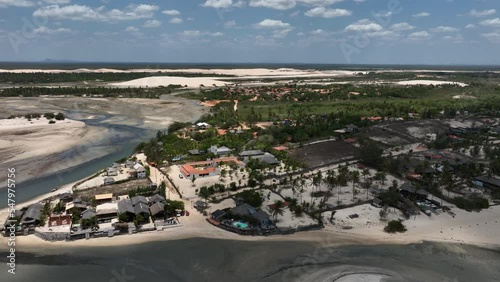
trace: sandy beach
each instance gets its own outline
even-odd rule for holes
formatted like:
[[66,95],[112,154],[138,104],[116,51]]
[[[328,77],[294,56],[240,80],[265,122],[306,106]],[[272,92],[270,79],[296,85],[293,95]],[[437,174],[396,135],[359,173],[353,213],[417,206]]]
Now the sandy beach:
[[[101,157],[114,150],[111,138],[133,138],[129,133],[116,127],[122,125],[143,130],[165,130],[173,121],[195,121],[203,112],[203,107],[184,99],[172,96],[164,100],[132,99],[82,98],[78,97],[66,98],[3,98],[0,107],[0,123],[0,162],[7,167],[14,167],[19,168],[18,181],[26,181],[76,166],[94,159]],[[15,115],[39,112],[60,112],[70,113],[71,117],[63,121],[58,121],[54,124],[49,124],[45,118],[29,121],[25,118],[5,119],[11,115]],[[0,182],[6,181],[6,175],[0,175]],[[99,120],[89,125],[85,124],[93,120]]]
[[[0,120],[0,134],[2,137],[0,141],[0,162],[6,167],[11,167],[18,168],[18,181],[23,181],[47,174],[56,172],[64,169],[68,167],[69,163],[60,160],[59,154],[75,147],[93,143],[95,139],[104,138],[110,133],[91,126],[86,126],[84,122],[67,119],[62,121],[58,121],[54,124],[49,124],[47,119],[43,117],[29,121],[24,118],[6,119]],[[4,182],[7,176],[5,174],[0,176],[0,182]],[[83,162],[89,160],[82,159]]]

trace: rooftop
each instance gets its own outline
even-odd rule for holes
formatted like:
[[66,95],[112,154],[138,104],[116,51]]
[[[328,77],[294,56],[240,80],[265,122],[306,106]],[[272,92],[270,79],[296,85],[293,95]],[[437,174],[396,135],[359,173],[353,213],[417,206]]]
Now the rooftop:
[[112,192],[107,194],[101,194],[95,195],[95,200],[109,200],[107,199],[111,200],[113,196]]

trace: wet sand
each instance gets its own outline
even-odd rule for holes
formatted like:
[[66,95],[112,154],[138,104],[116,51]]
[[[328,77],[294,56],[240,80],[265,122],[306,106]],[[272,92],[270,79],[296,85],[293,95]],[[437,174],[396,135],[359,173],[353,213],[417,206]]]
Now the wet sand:
[[[175,121],[195,121],[203,112],[203,108],[189,100],[168,95],[165,100],[139,99],[85,98],[3,98],[0,107],[0,118],[6,118],[11,115],[52,112],[62,111],[74,122],[70,124],[61,122],[54,125],[46,124],[34,126],[32,124],[24,125],[20,122],[11,125],[5,120],[5,125],[0,125],[1,140],[0,145],[0,163],[6,167],[15,167],[19,172],[17,176],[17,181],[26,181],[76,166],[108,154],[114,150],[113,140],[131,138],[136,138],[126,130],[109,129],[113,126],[126,126],[132,129],[156,131],[167,129],[169,124]],[[143,136],[141,140],[130,140],[130,144],[147,140],[148,136]],[[1,183],[5,182],[6,175],[0,175]]]
[[[331,281],[407,281],[413,282],[474,281],[495,281],[500,273],[497,262],[500,258],[500,252],[470,246],[438,243],[428,243],[404,245],[359,245],[327,246],[318,241],[301,242],[291,241],[255,242],[194,238],[193,239],[158,242],[148,242],[139,245],[116,247],[61,248],[47,252],[43,250],[26,251],[19,245],[18,256],[17,275],[9,277],[9,281],[85,281],[262,281],[298,281],[302,282]],[[2,263],[0,271],[7,271],[7,265]],[[118,277],[129,278],[122,280]]]

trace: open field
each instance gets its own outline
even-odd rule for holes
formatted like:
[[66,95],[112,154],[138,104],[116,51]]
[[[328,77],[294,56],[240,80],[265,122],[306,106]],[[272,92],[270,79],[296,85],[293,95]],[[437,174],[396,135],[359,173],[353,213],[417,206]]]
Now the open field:
[[345,142],[341,141],[327,141],[305,146],[301,148],[294,149],[290,151],[290,155],[295,158],[304,163],[309,167],[315,167],[320,166],[331,163],[339,162],[345,159],[348,159],[356,157],[359,151],[359,149]]

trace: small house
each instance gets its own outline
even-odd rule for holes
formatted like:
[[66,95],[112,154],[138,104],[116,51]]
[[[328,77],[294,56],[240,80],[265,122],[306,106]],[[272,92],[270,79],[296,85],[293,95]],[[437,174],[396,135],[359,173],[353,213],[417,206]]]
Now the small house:
[[118,170],[116,168],[110,167],[111,168],[107,168],[106,172],[107,176],[117,176],[118,174]]
[[161,202],[157,202],[150,206],[150,213],[152,218],[156,220],[157,219],[161,218],[165,218],[164,208],[164,204],[160,203]]
[[137,178],[146,178],[146,169],[140,164],[135,164],[133,168],[136,172]]
[[148,203],[152,205],[156,203],[159,203],[164,204],[166,201],[165,197],[162,196],[158,194],[155,194],[147,199]]
[[497,177],[480,176],[475,178],[475,183],[479,185],[477,186],[483,187],[489,189],[495,190],[500,189],[500,179],[496,178]]
[[113,194],[112,193],[109,193],[105,194],[101,194],[95,195],[95,199],[97,204],[109,203],[112,202],[113,196]]
[[145,221],[147,221],[149,220],[150,210],[149,212],[149,207],[148,205],[141,202],[140,202],[135,205],[134,206],[134,210],[136,217],[140,215],[142,216]]
[[69,215],[51,215],[49,218],[48,225],[49,223],[49,227],[56,226],[70,225],[72,221],[71,220],[71,216]]
[[211,214],[211,218],[217,221],[221,221],[222,217],[226,215],[226,212],[222,210],[218,209],[220,210],[217,210],[212,213]]
[[103,184],[105,185],[109,185],[114,184],[115,181],[114,178],[110,177],[107,177],[103,179]]
[[84,210],[81,214],[81,218],[84,219],[90,219],[96,216],[96,211],[92,209],[88,209]]
[[133,221],[133,220],[135,216],[135,211],[130,200],[126,199],[122,200],[117,203],[118,207],[118,212],[119,216],[123,218],[124,216],[125,221],[128,222]]
[[218,156],[222,156],[231,154],[232,151],[233,150],[225,146],[218,147],[216,146],[211,146],[209,149],[210,152]]
[[28,207],[27,211],[26,211],[22,217],[20,222],[22,226],[35,226],[39,224],[40,224],[40,219],[42,214],[43,206],[41,203],[35,203]]
[[135,206],[140,203],[147,205],[149,204],[149,203],[146,197],[142,196],[138,195],[140,196],[135,196],[131,198],[131,202],[133,206]]

